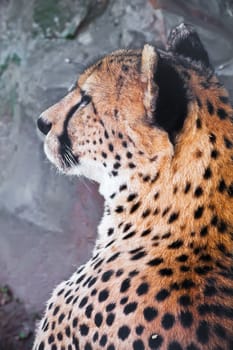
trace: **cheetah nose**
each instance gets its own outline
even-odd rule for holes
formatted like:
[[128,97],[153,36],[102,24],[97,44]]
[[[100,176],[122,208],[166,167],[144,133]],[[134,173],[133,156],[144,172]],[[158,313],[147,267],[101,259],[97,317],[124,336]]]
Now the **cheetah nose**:
[[51,129],[52,125],[52,123],[44,119],[43,116],[40,116],[37,121],[37,125],[40,131],[45,135],[47,135]]

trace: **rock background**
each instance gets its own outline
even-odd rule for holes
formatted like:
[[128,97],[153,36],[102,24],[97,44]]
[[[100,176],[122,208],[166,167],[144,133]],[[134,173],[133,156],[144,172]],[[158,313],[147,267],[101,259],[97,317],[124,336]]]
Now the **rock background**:
[[[190,0],[159,0],[111,0],[0,0],[0,7],[0,350],[15,349],[30,349],[33,325],[38,313],[42,310],[54,286],[73,272],[75,268],[87,259],[93,247],[97,225],[101,217],[103,206],[102,198],[98,195],[98,186],[83,179],[72,179],[59,175],[46,159],[36,128],[36,119],[44,109],[66,94],[67,89],[86,65],[97,57],[118,48],[137,48],[148,42],[161,47],[165,47],[168,33],[171,27],[183,21],[194,24],[209,52],[213,64],[219,77],[227,85],[233,97],[233,0]],[[13,293],[7,288],[2,287],[9,285]],[[11,298],[4,298],[9,294]]]

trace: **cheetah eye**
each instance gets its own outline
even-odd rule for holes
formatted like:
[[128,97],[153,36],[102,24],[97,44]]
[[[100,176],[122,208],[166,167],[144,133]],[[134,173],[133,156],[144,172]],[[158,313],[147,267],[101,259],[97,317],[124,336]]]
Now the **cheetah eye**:
[[91,102],[91,96],[87,95],[83,95],[80,102],[80,107],[83,107],[87,105]]

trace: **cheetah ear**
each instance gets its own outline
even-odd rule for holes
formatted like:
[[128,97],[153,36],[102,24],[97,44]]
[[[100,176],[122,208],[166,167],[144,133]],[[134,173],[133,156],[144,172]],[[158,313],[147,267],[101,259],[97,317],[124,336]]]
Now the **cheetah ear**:
[[179,55],[192,59],[194,61],[200,62],[207,67],[211,67],[210,64],[208,54],[203,45],[198,35],[192,26],[187,24],[182,23],[174,28],[171,32],[168,38],[168,50]]
[[158,60],[158,56],[155,51],[153,47],[147,44],[143,48],[142,52],[141,69],[141,80],[144,85],[145,83],[144,98],[144,104],[148,118],[152,119],[156,108],[157,90],[157,88],[154,81],[154,73],[156,70]]
[[181,131],[188,112],[188,104],[187,87],[183,79],[170,60],[161,56],[159,56],[157,65],[157,69],[154,75],[154,81],[158,89],[156,104],[156,108],[155,112],[153,116],[153,121],[154,126],[159,127],[165,130],[168,134],[170,141],[175,144],[176,135]]

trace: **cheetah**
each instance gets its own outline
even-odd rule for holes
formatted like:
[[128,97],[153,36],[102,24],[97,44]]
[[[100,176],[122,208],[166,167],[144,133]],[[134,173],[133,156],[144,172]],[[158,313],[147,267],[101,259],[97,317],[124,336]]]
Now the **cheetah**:
[[48,159],[62,172],[69,175],[82,175],[99,183],[99,189],[105,200],[104,214],[98,229],[98,236],[92,257],[67,280],[59,284],[52,293],[43,318],[38,327],[33,350],[228,350],[233,349],[233,266],[233,111],[227,92],[215,75],[207,53],[196,32],[190,25],[182,24],[171,30],[166,50],[157,49],[147,44],[140,50],[118,50],[104,57],[83,72],[71,90],[62,100],[45,111],[38,120],[38,127],[45,136],[44,147]]

